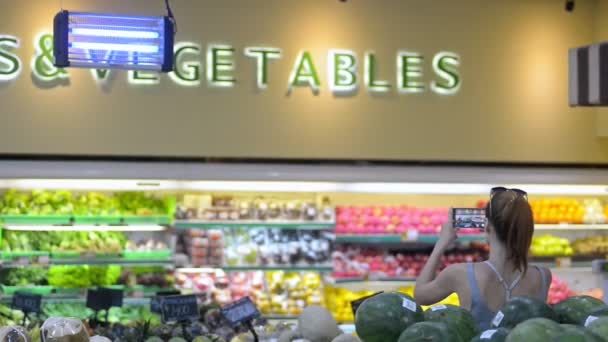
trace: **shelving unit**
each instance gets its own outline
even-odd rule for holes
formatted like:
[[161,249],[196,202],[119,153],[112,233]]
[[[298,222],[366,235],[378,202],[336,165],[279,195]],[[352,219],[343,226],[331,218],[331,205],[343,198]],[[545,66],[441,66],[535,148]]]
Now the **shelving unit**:
[[175,229],[221,229],[225,228],[229,229],[240,228],[247,228],[252,229],[261,228],[274,229],[297,230],[333,230],[335,227],[335,222],[293,222],[287,221],[283,222],[269,221],[259,222],[261,221],[214,221],[187,220],[177,220],[175,223]]
[[[437,242],[440,237],[437,235],[418,235],[413,238],[409,236],[401,235],[336,235],[336,243],[363,244],[433,244]],[[459,243],[460,242],[485,241],[485,236],[481,235],[463,235],[458,238]]]
[[176,271],[186,273],[194,273],[207,272],[217,270],[221,270],[225,272],[232,272],[255,271],[275,271],[298,272],[304,272],[308,271],[317,272],[332,272],[334,267],[330,265],[324,266],[292,266],[286,265],[284,266],[217,266],[197,267],[177,268]]

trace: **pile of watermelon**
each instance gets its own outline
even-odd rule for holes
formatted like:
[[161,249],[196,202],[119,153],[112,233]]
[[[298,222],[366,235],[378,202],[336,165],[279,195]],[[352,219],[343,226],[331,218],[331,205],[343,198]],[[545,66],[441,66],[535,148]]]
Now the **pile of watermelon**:
[[608,306],[600,300],[587,296],[571,297],[554,305],[550,305],[537,299],[525,297],[517,297],[510,300],[493,316],[490,330],[478,331],[476,323],[468,310],[456,306],[446,305],[434,306],[425,311],[410,297],[401,293],[383,293],[365,300],[357,309],[355,323],[357,334],[363,342],[408,342],[413,341],[440,342],[516,342],[520,341],[533,342],[561,341],[566,342],[608,342]]

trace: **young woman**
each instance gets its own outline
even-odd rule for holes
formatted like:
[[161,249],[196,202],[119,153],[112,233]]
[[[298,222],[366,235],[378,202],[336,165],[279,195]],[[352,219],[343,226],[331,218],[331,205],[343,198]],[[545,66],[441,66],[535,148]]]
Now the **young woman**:
[[452,228],[451,215],[449,222],[444,227],[430,257],[417,280],[414,295],[417,302],[422,305],[430,305],[440,301],[452,293],[457,293],[462,307],[470,309],[480,329],[489,329],[492,318],[508,299],[518,296],[537,297],[545,302],[552,276],[548,269],[536,266],[528,268],[528,254],[534,229],[533,214],[524,191],[517,189],[508,189],[500,187],[492,189],[486,211],[487,224],[485,229],[486,237],[490,247],[489,259],[484,262],[451,265],[435,276],[441,257],[452,242],[457,239],[456,231]]

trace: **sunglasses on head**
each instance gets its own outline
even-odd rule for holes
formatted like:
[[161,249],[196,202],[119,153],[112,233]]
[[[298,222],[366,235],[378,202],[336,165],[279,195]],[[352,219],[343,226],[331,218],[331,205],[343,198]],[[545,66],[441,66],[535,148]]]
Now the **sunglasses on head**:
[[528,198],[528,193],[520,189],[514,188],[499,187],[495,187],[491,189],[490,194],[489,209],[489,213],[490,219],[493,215],[492,206],[493,198],[496,194],[509,191],[515,192],[516,196],[522,196],[527,202]]

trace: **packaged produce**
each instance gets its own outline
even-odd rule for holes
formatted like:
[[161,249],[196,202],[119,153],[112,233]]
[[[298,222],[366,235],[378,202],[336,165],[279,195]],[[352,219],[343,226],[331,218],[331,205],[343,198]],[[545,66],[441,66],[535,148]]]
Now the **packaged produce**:
[[16,326],[6,326],[1,328],[0,329],[0,341],[5,342],[30,342],[32,341],[28,333],[22,327]]
[[80,320],[70,318],[52,317],[45,321],[41,328],[41,334],[44,342],[89,342],[89,336],[86,329]]
[[314,221],[331,222],[334,218],[334,210],[330,203],[329,198],[325,197],[320,199],[313,198],[303,199],[286,199],[259,197],[245,197],[197,195],[186,195],[177,209],[178,219],[201,219],[209,221],[290,221],[299,222]]

